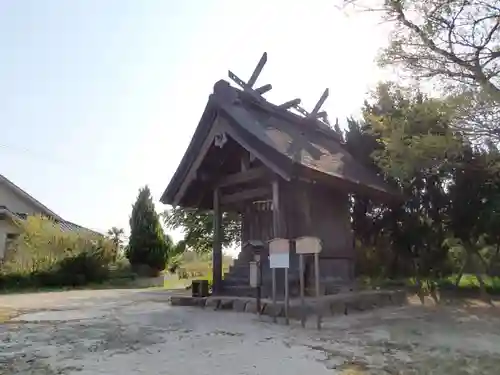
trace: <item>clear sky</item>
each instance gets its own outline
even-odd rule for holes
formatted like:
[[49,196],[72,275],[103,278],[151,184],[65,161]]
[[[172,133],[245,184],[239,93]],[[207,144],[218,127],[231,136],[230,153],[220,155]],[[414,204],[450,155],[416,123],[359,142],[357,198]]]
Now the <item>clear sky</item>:
[[[326,87],[330,87],[330,96],[324,107],[332,120],[357,113],[367,93],[381,77],[373,61],[377,51],[385,43],[386,33],[368,16],[347,17],[336,6],[336,0],[285,1],[159,0],[1,0],[0,6],[0,172],[64,218],[90,228],[105,231],[112,226],[128,228],[128,218],[139,187],[148,183],[156,201],[167,185],[194,131],[215,81],[226,78],[228,69],[247,80],[263,51],[268,51],[268,62],[258,83],[272,83],[274,89],[266,96],[270,101],[281,102],[300,96],[306,109],[311,109]],[[157,202],[159,212],[166,207]]]

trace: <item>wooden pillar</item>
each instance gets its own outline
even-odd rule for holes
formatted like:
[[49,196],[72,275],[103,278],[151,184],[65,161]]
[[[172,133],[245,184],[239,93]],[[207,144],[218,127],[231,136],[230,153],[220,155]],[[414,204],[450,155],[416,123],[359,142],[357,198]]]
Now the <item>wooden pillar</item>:
[[214,230],[213,235],[213,294],[220,294],[222,290],[222,215],[220,201],[220,192],[219,188],[214,188],[213,205],[213,226]]
[[275,179],[272,183],[272,201],[273,223],[273,232],[274,238],[282,237],[281,228],[280,205],[279,190],[279,181]]

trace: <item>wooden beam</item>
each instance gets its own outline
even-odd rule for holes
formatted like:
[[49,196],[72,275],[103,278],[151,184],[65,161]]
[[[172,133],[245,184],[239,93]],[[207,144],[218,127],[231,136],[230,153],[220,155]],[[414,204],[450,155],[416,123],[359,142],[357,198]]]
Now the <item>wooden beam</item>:
[[189,168],[188,174],[182,183],[174,197],[172,205],[176,207],[179,203],[190,184],[197,178],[198,170],[208,151],[212,145],[214,140],[215,135],[221,132],[218,118],[217,117],[212,125],[212,128],[201,146],[195,159]]
[[221,293],[222,289],[222,215],[220,197],[220,190],[217,188],[215,188],[213,198],[213,219],[214,221],[213,226],[214,230],[213,235],[213,253],[212,257],[213,269],[213,294],[217,295]]
[[249,95],[258,102],[260,102],[265,99],[258,93],[253,89],[250,87],[242,80],[232,72],[228,70],[228,75],[231,80],[232,80],[241,87],[243,88],[243,91]]
[[219,188],[245,183],[261,179],[267,176],[267,169],[264,167],[254,167],[244,171],[228,175],[222,177],[218,183]]
[[270,195],[271,191],[270,187],[259,187],[261,188],[250,189],[235,193],[226,195],[222,195],[220,201],[222,205],[228,205],[242,201],[254,199],[264,197]]
[[271,89],[272,91],[272,86],[271,84],[267,84],[255,89],[255,92],[259,93],[261,95],[270,91]]
[[[281,177],[286,181],[290,181],[291,177],[288,173],[282,170],[270,159],[266,157],[261,153],[257,150],[251,147],[248,143],[245,138],[240,135],[238,131],[235,131],[235,129],[228,126],[226,131],[230,136],[233,139],[249,152],[256,158],[260,160],[265,165],[274,172]],[[234,118],[234,121],[245,121],[245,118]]]
[[326,88],[319,100],[316,104],[314,108],[310,114],[311,117],[316,117],[321,107],[329,96],[329,90],[330,89]]
[[301,103],[301,99],[300,98],[296,98],[286,102],[278,106],[279,108],[286,109],[299,105]]
[[281,226],[280,207],[279,186],[279,182],[277,179],[272,182],[272,203],[273,225],[273,232],[274,238],[278,238],[282,236],[281,230],[282,230]]
[[267,61],[267,54],[265,51],[262,56],[252,74],[247,84],[251,89],[257,80],[263,68]]

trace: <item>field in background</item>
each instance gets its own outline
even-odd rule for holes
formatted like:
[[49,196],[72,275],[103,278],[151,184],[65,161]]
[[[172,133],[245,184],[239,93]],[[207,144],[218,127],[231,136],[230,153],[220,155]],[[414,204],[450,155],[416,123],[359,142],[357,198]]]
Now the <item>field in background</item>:
[[[171,266],[170,268],[175,272],[169,272],[166,270],[164,286],[165,289],[184,289],[192,284],[190,283],[196,279],[208,280],[210,285],[212,282],[212,261],[211,254],[201,255],[194,252],[187,252],[182,254],[179,259],[175,260],[175,271]],[[234,259],[230,256],[223,256],[223,274],[229,271],[229,267],[233,264]]]

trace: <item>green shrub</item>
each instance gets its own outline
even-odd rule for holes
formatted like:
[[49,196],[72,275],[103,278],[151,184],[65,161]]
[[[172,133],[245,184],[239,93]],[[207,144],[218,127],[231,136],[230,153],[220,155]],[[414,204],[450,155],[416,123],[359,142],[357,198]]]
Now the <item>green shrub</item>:
[[69,232],[63,231],[49,219],[37,216],[29,217],[24,221],[18,223],[21,234],[9,247],[5,261],[0,270],[0,288],[56,287],[61,286],[79,286],[91,283],[100,283],[109,278],[109,266],[115,255],[115,246],[111,241],[103,237],[85,232]]

